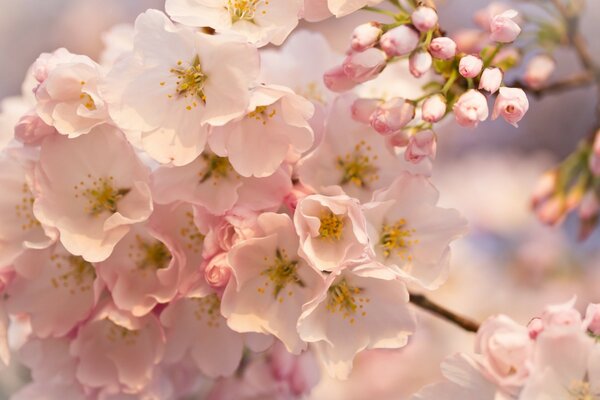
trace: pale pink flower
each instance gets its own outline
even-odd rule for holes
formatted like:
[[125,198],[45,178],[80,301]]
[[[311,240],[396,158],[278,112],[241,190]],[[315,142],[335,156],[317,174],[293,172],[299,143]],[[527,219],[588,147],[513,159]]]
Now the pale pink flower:
[[326,87],[330,90],[334,92],[342,92],[347,91],[355,87],[358,83],[346,75],[344,68],[342,65],[331,68],[323,74],[323,81]]
[[476,56],[472,55],[466,55],[460,59],[459,66],[458,70],[461,75],[466,78],[473,78],[477,76],[481,72],[483,65],[482,59]]
[[447,279],[449,266],[450,243],[464,234],[466,230],[466,222],[456,210],[441,208],[436,205],[439,195],[437,191],[425,177],[404,172],[388,188],[375,192],[372,202],[364,205],[364,211],[367,221],[369,238],[377,261],[392,268],[403,277],[429,289],[436,289]]
[[531,320],[527,326],[530,338],[534,340],[535,340],[543,330],[544,329],[544,325],[541,319],[536,317]]
[[100,308],[84,325],[79,328],[75,339],[71,342],[70,353],[78,359],[76,370],[77,380],[88,387],[122,391],[133,394],[141,392],[151,381],[155,367],[161,360],[164,352],[165,341],[163,332],[157,317],[151,314],[141,318],[135,318],[108,303]]
[[317,22],[332,17],[333,15],[328,6],[328,0],[304,0],[303,8],[301,11],[301,17],[309,22]]
[[224,252],[218,254],[212,258],[210,260],[205,267],[204,272],[204,277],[209,286],[215,289],[224,289],[227,285],[232,275],[231,266],[227,260],[228,254]]
[[447,108],[446,100],[444,96],[438,94],[429,97],[423,102],[422,107],[422,119],[427,122],[432,123],[438,122],[440,120],[445,116]]
[[503,76],[502,70],[499,68],[486,68],[483,72],[479,84],[479,89],[488,91],[491,94],[495,93],[499,89],[502,82]]
[[419,42],[419,34],[413,29],[405,25],[401,25],[390,30],[383,34],[380,40],[380,45],[387,55],[391,57],[396,56],[403,56],[408,54],[416,48]]
[[351,112],[352,119],[358,122],[366,124],[370,124],[370,117],[375,111],[382,103],[382,101],[378,99],[358,98],[352,103]]
[[61,245],[57,244],[49,249],[43,250],[29,250],[15,260],[14,265],[17,275],[8,290],[9,297],[6,304],[7,309],[10,314],[24,314],[28,316],[33,331],[37,337],[62,336],[68,333],[80,322],[87,318],[91,313],[100,295],[103,285],[97,277],[94,265],[86,261],[82,257],[69,254]]
[[311,263],[314,268],[323,271],[332,271],[347,262],[357,260],[369,254],[366,220],[357,200],[345,195],[326,196],[317,194],[304,197],[299,201],[294,214],[294,224],[300,240],[300,254]]
[[583,326],[587,331],[596,336],[600,336],[600,304],[596,304],[590,303],[586,310],[585,318],[583,322]]
[[581,315],[574,307],[576,300],[575,296],[566,302],[559,304],[547,306],[541,316],[540,316],[545,332],[552,331],[563,331],[572,329],[576,329],[580,330],[582,323]]
[[455,114],[456,120],[461,126],[470,127],[476,127],[480,121],[486,120],[489,112],[486,98],[478,91],[474,89],[470,89],[459,97],[458,101],[453,106],[453,111]]
[[499,89],[499,93],[496,99],[492,115],[492,119],[494,120],[501,116],[513,126],[518,127],[518,123],[529,109],[529,103],[525,92],[519,88],[513,88],[503,87]]
[[382,2],[382,0],[326,0],[328,8],[332,14],[339,18],[340,17],[345,16],[354,12],[365,6],[374,6]]
[[102,77],[100,66],[86,56],[72,54],[63,48],[52,54],[43,53],[34,64],[34,73],[40,84],[35,90],[37,115],[47,124],[55,127],[58,132],[72,138],[85,134],[95,127],[108,121],[109,119],[106,105],[98,90],[98,85]]
[[344,73],[348,78],[357,83],[365,82],[376,78],[386,65],[387,59],[386,54],[381,50],[374,48],[369,48],[362,52],[353,52],[346,57],[342,65]]
[[210,148],[220,157],[227,157],[233,168],[242,176],[266,177],[272,175],[280,166],[289,152],[301,154],[307,151],[313,144],[313,130],[307,121],[313,116],[314,106],[309,101],[282,86],[269,85],[256,87],[250,101],[248,112],[244,118],[230,122],[223,126],[214,128],[209,139]]
[[359,52],[363,51],[376,45],[383,32],[381,28],[381,24],[377,22],[370,22],[359,25],[355,28],[352,34],[351,45],[352,50]]
[[137,157],[132,148],[119,131],[110,126],[104,125],[93,129],[90,133],[74,139],[68,139],[61,135],[49,137],[42,145],[39,162],[35,170],[35,201],[33,205],[34,216],[45,226],[57,229],[60,233],[60,241],[68,251],[74,255],[80,255],[90,262],[102,261],[108,257],[116,243],[130,230],[130,225],[146,220],[153,210],[149,186],[149,171]]
[[20,118],[17,124],[14,128],[14,135],[17,140],[25,144],[35,146],[39,146],[46,137],[51,135],[58,134],[58,131],[53,127],[45,123],[37,114],[35,110],[31,110]]
[[502,43],[509,43],[514,41],[521,32],[521,27],[513,20],[518,16],[518,12],[512,9],[511,9],[494,16],[490,22],[490,36],[491,40]]
[[166,204],[178,201],[183,201],[202,206],[214,214],[221,215],[230,210],[237,204],[255,210],[277,208],[291,189],[292,184],[289,173],[286,169],[280,168],[274,173],[268,177],[262,178],[249,177],[245,178],[239,175],[234,169],[227,157],[220,157],[210,151],[206,151],[191,163],[180,167],[161,166],[153,172],[152,187],[153,199],[160,204]]
[[421,32],[426,32],[432,29],[437,25],[438,21],[438,17],[437,13],[433,8],[425,6],[419,6],[412,12],[411,17],[412,24]]
[[412,75],[418,78],[430,70],[433,61],[431,56],[429,52],[425,51],[418,51],[412,53],[409,59],[409,69]]
[[266,0],[197,0],[193,1],[185,0],[167,0],[165,4],[165,10],[174,21],[193,27],[212,27],[219,33],[235,33],[243,36],[251,43],[260,47],[270,43],[280,46],[298,23],[298,18],[303,6],[303,0],[270,1]]
[[324,281],[319,273],[298,256],[299,250],[298,235],[290,218],[284,214],[265,213],[259,216],[257,222],[262,232],[255,237],[238,243],[229,253],[228,259],[232,268],[234,280],[226,287],[222,301],[222,311],[230,327],[239,332],[248,332],[269,333],[281,340],[290,352],[297,354],[307,346],[300,339],[296,330],[296,325],[304,305],[315,297],[322,289]]
[[370,124],[374,130],[383,135],[389,135],[398,131],[408,124],[415,117],[415,107],[414,103],[398,97],[395,97],[379,105],[371,115],[370,118]]
[[580,203],[578,213],[580,219],[586,220],[590,220],[596,217],[600,212],[600,201],[594,190],[589,189],[583,196]]
[[539,89],[545,84],[555,69],[556,63],[552,57],[546,54],[542,54],[534,57],[530,60],[526,67],[526,70],[523,79],[528,86],[534,89]]
[[[30,87],[24,89],[30,92],[25,95],[9,97],[0,100],[0,150],[3,150],[8,147],[12,147],[15,143],[15,127],[21,118],[28,114],[34,116],[38,116],[35,112],[35,100]],[[35,81],[32,76],[28,73],[28,80],[32,80]],[[33,81],[31,85],[35,85]]]
[[[258,213],[244,208],[235,208],[229,211],[224,215],[218,217],[211,215],[200,207],[197,207],[198,219],[206,224],[208,230],[204,242],[203,255],[207,260],[217,256],[223,252],[227,252],[240,242],[255,237],[259,229],[257,223]],[[228,266],[229,262],[224,260]]]
[[298,324],[298,332],[303,340],[313,344],[328,373],[334,377],[343,379],[348,376],[355,356],[360,351],[375,348],[398,348],[403,347],[414,330],[416,323],[412,312],[408,307],[409,296],[404,283],[396,278],[389,270],[376,265],[363,265],[333,273],[328,276],[327,286],[316,299],[306,305]]
[[38,249],[47,247],[58,238],[57,232],[51,229],[44,230],[40,223],[33,213],[34,196],[32,189],[34,184],[32,171],[33,163],[37,158],[36,154],[26,150],[6,151],[0,158],[0,186],[4,189],[3,194],[0,198],[0,244],[0,266],[7,266],[28,248]]
[[588,164],[591,171],[594,176],[600,176],[600,130],[598,130],[595,135],[594,141],[592,147],[592,151],[590,155]]
[[429,46],[429,51],[433,57],[438,59],[447,60],[452,58],[456,55],[457,47],[456,43],[451,38],[447,37],[439,37],[432,40]]
[[367,201],[371,198],[373,191],[387,186],[394,180],[399,172],[406,170],[417,173],[429,174],[431,166],[424,162],[417,165],[406,162],[401,154],[391,153],[379,134],[370,127],[352,120],[351,115],[351,106],[355,99],[353,96],[341,96],[334,102],[326,123],[326,130],[323,140],[316,150],[300,161],[297,170],[300,181],[304,184],[318,192],[322,192],[333,186],[339,186],[349,195],[363,201]]
[[420,163],[423,159],[428,158],[432,161],[434,160],[436,155],[437,141],[434,132],[430,130],[426,130],[424,131],[420,131],[412,135],[409,139],[406,150],[404,154],[406,160],[415,163]]
[[490,31],[490,25],[493,18],[497,15],[509,10],[509,6],[505,3],[493,1],[484,8],[479,10],[475,13],[473,18],[476,24],[483,30]]
[[134,52],[116,62],[100,89],[109,107],[110,116],[120,128],[130,134],[141,134],[141,146],[152,157],[161,163],[186,164],[194,160],[204,149],[208,132],[207,124],[222,125],[235,118],[244,114],[247,109],[250,95],[248,87],[258,74],[259,57],[255,47],[227,36],[206,34],[180,26],[175,26],[162,12],[150,10],[138,16],[135,26]]

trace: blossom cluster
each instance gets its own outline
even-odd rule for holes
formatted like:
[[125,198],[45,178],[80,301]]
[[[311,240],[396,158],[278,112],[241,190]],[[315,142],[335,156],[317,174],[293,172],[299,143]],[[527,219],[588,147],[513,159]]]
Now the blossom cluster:
[[[307,393],[317,383],[319,365],[335,377],[346,378],[356,354],[367,349],[404,347],[415,326],[407,285],[435,290],[447,279],[451,242],[465,232],[466,223],[457,211],[437,206],[438,193],[429,181],[428,137],[415,138],[411,149],[398,148],[382,138],[379,124],[366,125],[353,119],[357,97],[352,93],[335,96],[318,80],[296,76],[288,84],[275,73],[298,61],[284,52],[257,49],[268,43],[281,44],[301,16],[324,6],[320,2],[200,1],[167,1],[166,9],[177,24],[160,11],[149,10],[138,17],[133,28],[111,32],[101,62],[61,49],[41,55],[29,69],[12,140],[2,152],[0,215],[0,356],[9,362],[8,333],[20,339],[12,345],[34,378],[15,398],[123,399],[136,398],[160,399],[179,398],[194,393],[206,378],[217,379],[208,398],[292,398]],[[328,0],[326,14],[344,15],[365,4]],[[289,78],[293,65],[282,74]]]
[[544,399],[596,399],[600,391],[600,304],[589,304],[584,317],[574,308],[575,302],[575,298],[563,304],[548,306],[541,315],[524,326],[503,315],[491,317],[482,324],[475,340],[475,354],[457,354],[447,359],[441,367],[448,381],[427,387],[413,397],[414,400],[441,399],[475,399],[482,400],[503,399],[535,400]]

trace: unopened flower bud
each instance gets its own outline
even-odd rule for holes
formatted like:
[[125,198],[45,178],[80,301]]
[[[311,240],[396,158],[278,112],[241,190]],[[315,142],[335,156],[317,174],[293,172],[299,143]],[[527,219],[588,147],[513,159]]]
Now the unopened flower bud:
[[357,83],[361,83],[376,78],[386,65],[386,54],[381,50],[374,48],[370,48],[363,52],[353,53],[347,56],[343,63],[343,71],[347,77]]
[[456,120],[461,126],[470,127],[476,127],[480,121],[486,120],[489,112],[486,98],[478,91],[474,89],[470,89],[459,97],[458,101],[453,105],[453,111],[455,114]]
[[499,89],[499,93],[495,102],[492,117],[493,121],[501,115],[507,122],[518,128],[518,123],[523,117],[528,110],[529,104],[526,94],[521,88],[511,88],[503,87]]
[[552,195],[553,195],[556,190],[558,175],[556,170],[552,170],[544,173],[538,180],[534,188],[532,195],[532,207],[535,208]]
[[592,152],[589,159],[589,167],[593,175],[600,178],[600,129],[596,133],[596,134],[592,148]]
[[437,13],[433,8],[424,6],[420,6],[414,10],[411,16],[412,24],[421,32],[426,32],[434,28],[438,21],[438,17]]
[[529,337],[533,340],[535,340],[539,334],[543,331],[544,327],[542,320],[539,318],[533,318],[529,323],[527,326],[529,333]]
[[583,323],[585,329],[590,333],[595,336],[600,336],[600,304],[592,303],[588,305]]
[[492,2],[486,7],[475,12],[473,19],[478,26],[483,30],[490,31],[490,27],[492,19],[496,16],[508,10],[510,8],[507,4],[499,2]]
[[407,132],[403,130],[400,131],[395,133],[391,135],[385,137],[385,142],[388,147],[393,149],[397,147],[405,147],[408,145],[409,141],[409,136]]
[[380,105],[371,116],[370,121],[372,127],[379,133],[383,135],[389,135],[400,130],[414,118],[415,114],[415,106],[410,102],[408,102],[401,98],[393,98]]
[[523,78],[525,82],[530,88],[537,89],[541,88],[547,81],[554,70],[556,65],[554,60],[549,55],[537,55],[528,62],[525,73]]
[[501,43],[510,43],[514,41],[521,32],[521,28],[514,20],[518,15],[517,11],[511,9],[493,17],[490,23],[490,36],[491,40]]
[[459,72],[463,77],[468,78],[473,78],[477,76],[481,72],[483,65],[483,61],[478,57],[471,55],[466,55],[460,59],[459,66]]
[[451,38],[447,37],[439,37],[432,40],[429,46],[429,51],[433,57],[445,60],[453,58],[456,55],[457,47],[456,43]]
[[495,93],[499,88],[502,82],[503,74],[500,68],[486,68],[483,72],[479,84],[479,88],[487,91],[491,94]]
[[588,190],[581,200],[578,212],[580,219],[587,220],[592,219],[598,216],[600,212],[600,202],[594,190]]
[[323,76],[323,80],[326,87],[330,90],[334,92],[342,92],[347,91],[355,87],[358,84],[355,82],[346,75],[342,66],[337,66],[325,72]]
[[417,46],[420,40],[419,35],[415,30],[405,25],[402,25],[394,28],[383,34],[380,40],[380,45],[389,57],[398,56],[403,56],[412,52]]
[[410,137],[407,148],[404,154],[405,160],[415,164],[420,162],[425,158],[429,158],[430,160],[434,160],[436,155],[436,138],[434,133],[430,130],[418,132]]
[[409,59],[409,70],[411,74],[417,78],[421,77],[425,73],[431,68],[432,64],[432,57],[429,52],[425,51],[418,51],[413,53],[412,53]]
[[559,196],[554,196],[549,199],[545,201],[540,204],[535,208],[535,212],[539,220],[543,223],[549,225],[555,225],[562,220],[566,212],[566,206],[565,202],[563,198]]
[[437,122],[443,118],[446,112],[447,106],[446,100],[443,96],[438,94],[439,95],[434,95],[428,98],[423,102],[422,109],[422,119],[427,122],[432,123]]
[[366,124],[370,124],[370,118],[373,113],[382,102],[382,101],[377,99],[357,98],[353,103],[351,107],[351,115],[354,120]]
[[211,259],[207,265],[204,271],[204,276],[206,281],[211,287],[216,288],[224,288],[227,284],[231,276],[231,268],[227,262],[227,253],[220,253]]
[[354,30],[352,35],[351,46],[353,51],[360,52],[372,47],[377,43],[383,32],[381,28],[379,23],[375,22],[370,22],[357,26]]

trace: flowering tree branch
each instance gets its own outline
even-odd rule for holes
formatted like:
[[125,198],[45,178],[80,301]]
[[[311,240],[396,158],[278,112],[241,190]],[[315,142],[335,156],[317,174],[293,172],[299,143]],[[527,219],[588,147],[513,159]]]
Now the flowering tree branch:
[[430,300],[426,296],[422,294],[410,293],[410,302],[419,307],[439,317],[460,327],[469,332],[477,332],[479,328],[479,323],[470,319],[457,314]]

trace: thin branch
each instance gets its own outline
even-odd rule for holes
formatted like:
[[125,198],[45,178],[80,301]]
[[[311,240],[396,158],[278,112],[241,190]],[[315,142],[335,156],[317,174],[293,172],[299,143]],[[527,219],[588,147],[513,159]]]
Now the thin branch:
[[430,300],[425,296],[421,294],[411,293],[410,296],[410,302],[419,307],[460,327],[469,332],[477,332],[479,328],[479,324],[471,319],[461,316],[453,312]]
[[585,40],[582,35],[579,29],[579,14],[573,14],[565,5],[561,0],[552,0],[554,5],[561,15],[567,26],[567,32],[569,43],[574,49],[583,67],[588,71],[597,74],[598,72],[598,67],[595,62],[590,53]]
[[515,87],[524,89],[536,97],[540,98],[547,95],[559,93],[566,91],[589,86],[591,84],[595,83],[594,76],[586,72],[571,76],[559,81],[554,82],[540,88],[535,89],[528,86],[523,82],[518,80],[512,83],[509,87]]

